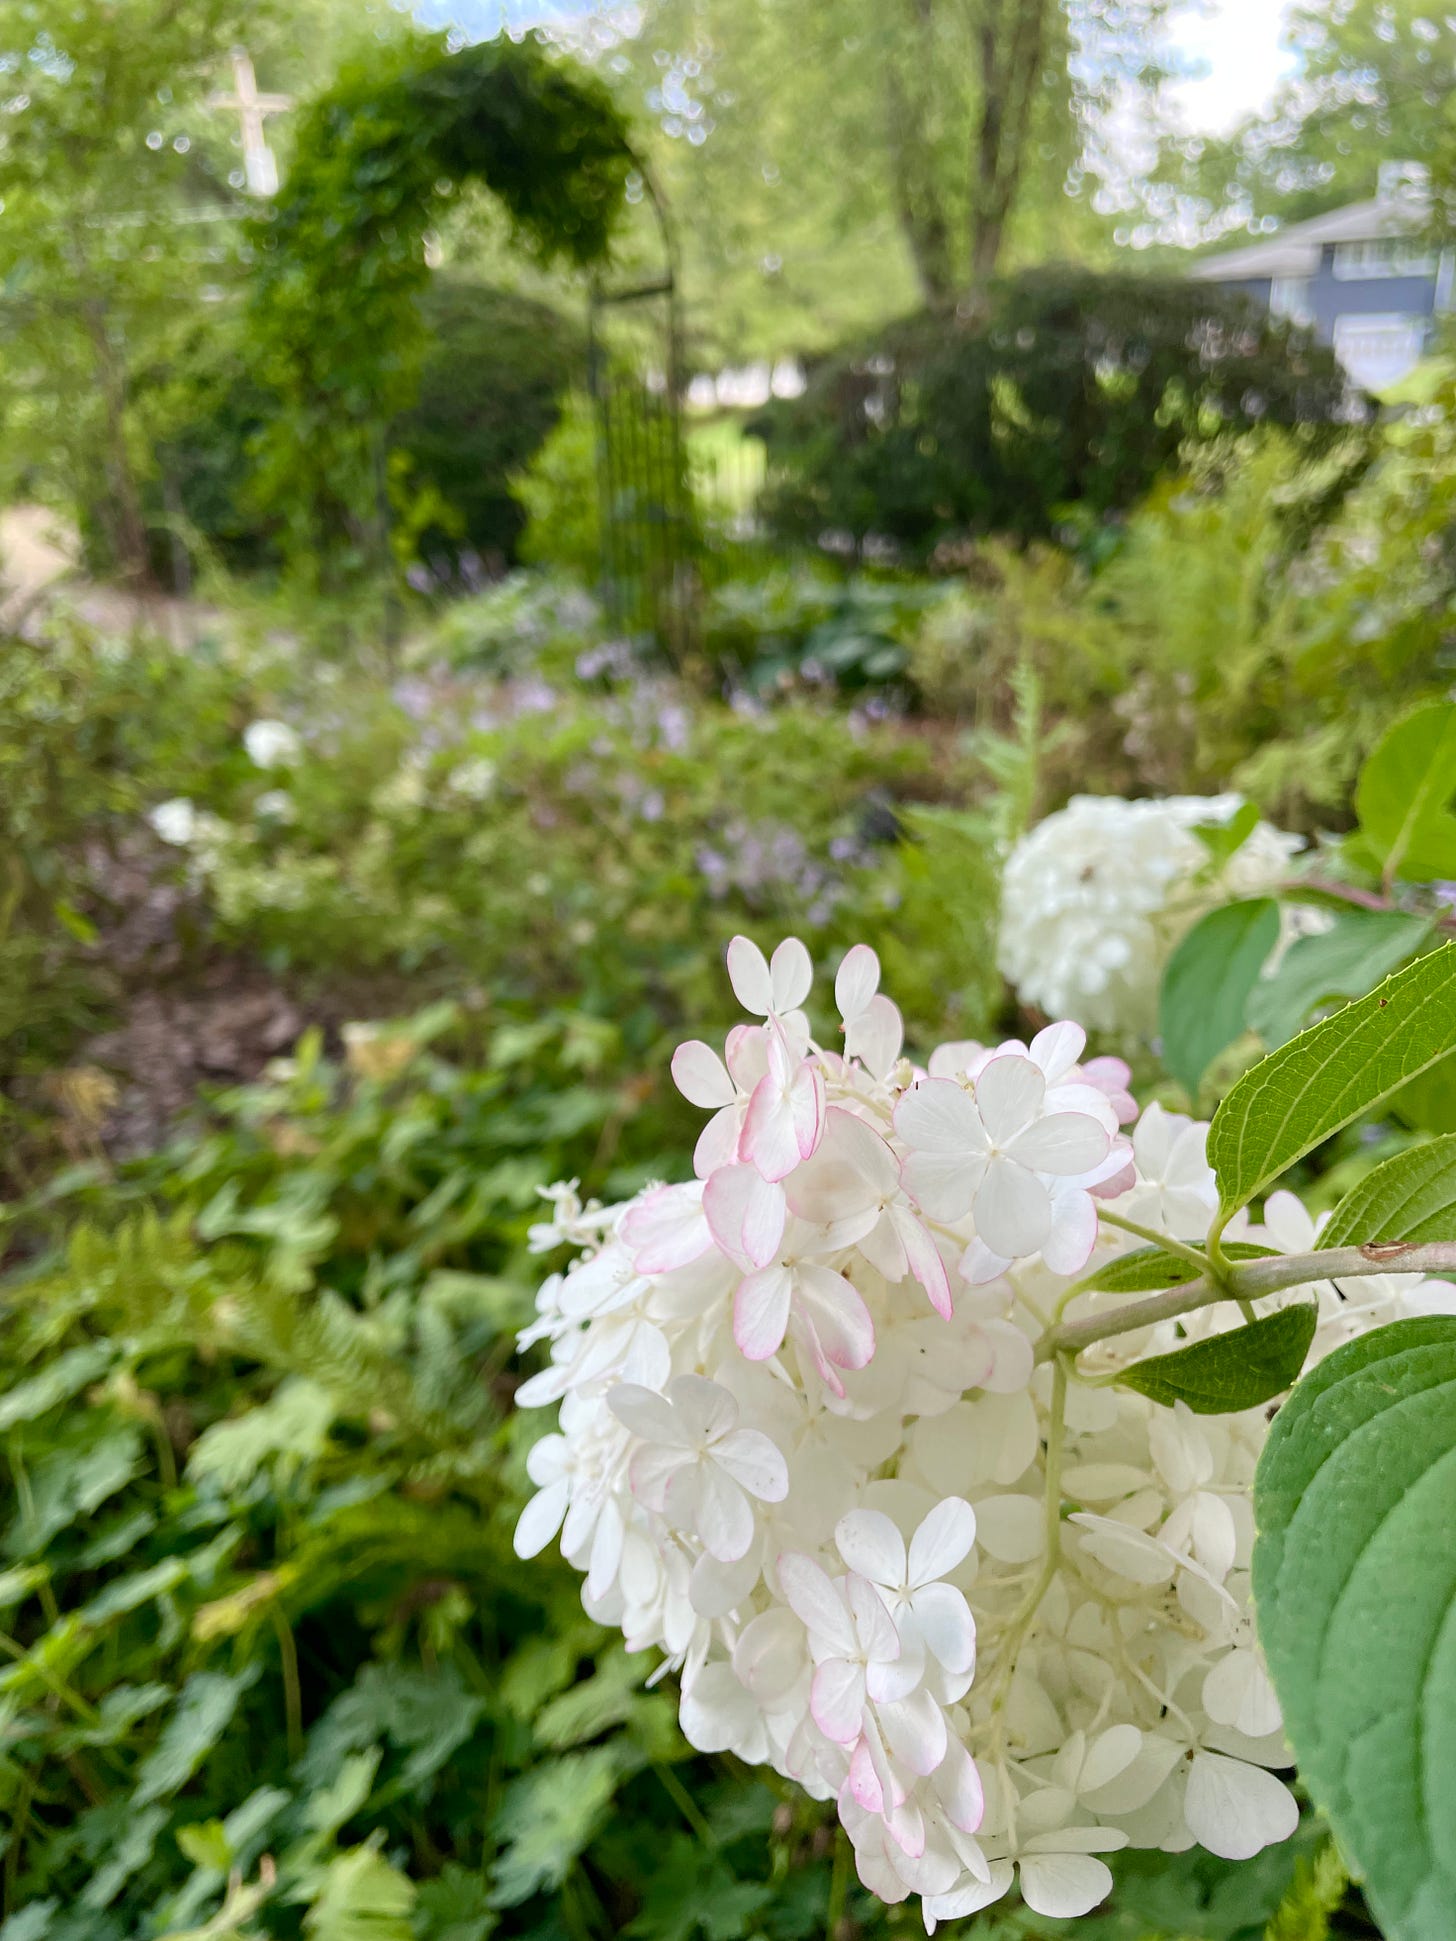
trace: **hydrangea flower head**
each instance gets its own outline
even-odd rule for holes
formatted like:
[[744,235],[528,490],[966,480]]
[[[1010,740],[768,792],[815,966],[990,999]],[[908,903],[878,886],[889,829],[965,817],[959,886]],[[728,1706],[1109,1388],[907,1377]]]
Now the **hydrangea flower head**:
[[[1066,1918],[1090,1911],[1112,1887],[1105,1855],[1130,1846],[1249,1856],[1296,1826],[1278,1703],[1257,1649],[1249,1605],[1252,1476],[1267,1427],[1264,1410],[1210,1419],[1037,1365],[1033,1347],[1052,1313],[1085,1314],[1112,1298],[1076,1288],[1087,1265],[1138,1243],[1099,1222],[1099,1206],[1176,1237],[1205,1237],[1218,1202],[1200,1125],[1151,1108],[1140,1125],[1119,1060],[1082,1061],[1083,1029],[1061,1020],[1027,1043],[942,1045],[921,1070],[901,1055],[901,1025],[870,950],[851,950],[835,981],[843,1049],[817,1043],[809,1019],[813,966],[793,939],[768,956],[741,938],[729,950],[730,981],[747,1014],[720,1054],[694,1039],[672,1061],[678,1088],[709,1115],[689,1180],[647,1188],[622,1207],[582,1207],[574,1184],[549,1191],[554,1217],[532,1230],[532,1248],[572,1247],[575,1264],[545,1281],[522,1348],[549,1344],[549,1362],[517,1391],[522,1407],[559,1405],[559,1428],[533,1445],[516,1550],[529,1558],[555,1539],[584,1577],[585,1608],[678,1675],[682,1730],[696,1747],[772,1767],[836,1809],[864,1885],[889,1903],[918,1897],[928,1931],[1018,1891],[1036,1913]],[[1322,1347],[1423,1303],[1423,1282],[1397,1276],[1319,1289]],[[1093,1348],[1081,1372],[1112,1379],[1127,1362],[1232,1325],[1221,1307]],[[1277,1195],[1255,1233],[1274,1249],[1307,1247],[1312,1230],[1298,1202]]]
[[1221,869],[1211,869],[1209,852],[1195,832],[1198,825],[1227,824],[1243,804],[1237,794],[1138,800],[1082,795],[1047,817],[1017,843],[1006,863],[999,964],[1023,1003],[1106,1034],[1139,1035],[1153,1031],[1161,972],[1178,939],[1204,911],[1229,898],[1262,895],[1282,880],[1302,839],[1259,822]]

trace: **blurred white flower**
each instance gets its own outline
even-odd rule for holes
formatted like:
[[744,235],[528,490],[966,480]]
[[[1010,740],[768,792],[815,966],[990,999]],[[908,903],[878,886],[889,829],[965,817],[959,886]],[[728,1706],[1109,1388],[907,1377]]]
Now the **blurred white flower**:
[[248,755],[256,767],[264,769],[294,764],[301,756],[302,744],[296,732],[284,722],[268,717],[251,722],[243,731],[243,742]]
[[1130,800],[1115,797],[1077,796],[1022,837],[1011,853],[1004,876],[999,963],[1023,1003],[1106,1034],[1147,1035],[1155,1029],[1157,995],[1164,965],[1178,939],[1205,910],[1225,899],[1261,895],[1282,881],[1303,839],[1259,822],[1222,868],[1214,868],[1195,827],[1229,822],[1242,805],[1238,795]]

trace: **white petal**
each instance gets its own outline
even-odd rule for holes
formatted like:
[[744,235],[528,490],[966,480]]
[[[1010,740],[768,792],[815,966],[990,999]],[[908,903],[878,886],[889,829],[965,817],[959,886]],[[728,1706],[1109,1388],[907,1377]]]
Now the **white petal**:
[[613,1413],[631,1433],[644,1441],[679,1449],[691,1448],[692,1439],[677,1418],[670,1402],[664,1397],[636,1384],[619,1383],[608,1392],[607,1402]]
[[1054,1193],[1052,1200],[1052,1228],[1042,1248],[1043,1261],[1049,1272],[1070,1277],[1079,1274],[1089,1260],[1096,1243],[1098,1228],[1096,1205],[1090,1194],[1080,1191]]
[[641,1274],[668,1273],[697,1259],[712,1245],[712,1238],[703,1209],[703,1187],[696,1181],[686,1185],[660,1187],[642,1195],[623,1219],[620,1231],[624,1243],[632,1250],[634,1268]]
[[776,1353],[782,1344],[791,1313],[793,1279],[789,1270],[780,1264],[758,1270],[741,1281],[735,1293],[733,1312],[733,1335],[738,1348],[750,1361],[763,1361]]
[[980,1115],[973,1100],[960,1085],[949,1079],[928,1079],[917,1085],[901,1099],[894,1112],[895,1129],[902,1140],[918,1152],[962,1156],[974,1151],[984,1151],[987,1143]]
[[874,1354],[875,1336],[873,1321],[862,1297],[848,1280],[829,1269],[811,1262],[800,1266],[796,1279],[798,1296],[829,1361],[841,1369],[865,1368]]
[[561,1526],[570,1498],[570,1482],[564,1477],[540,1490],[525,1506],[516,1526],[513,1542],[515,1553],[524,1560],[539,1554],[556,1535]]
[[794,1097],[770,1070],[754,1089],[744,1122],[740,1145],[740,1156],[755,1167],[766,1181],[782,1181],[796,1168],[802,1157]]
[[718,1168],[707,1182],[702,1203],[713,1241],[746,1272],[768,1265],[777,1252],[783,1235],[787,1209],[783,1187],[765,1180],[754,1165],[738,1164]]
[[1271,1773],[1220,1754],[1200,1750],[1193,1758],[1184,1801],[1184,1814],[1189,1828],[1200,1844],[1223,1859],[1246,1860],[1265,1847],[1290,1837],[1298,1823],[1298,1808],[1289,1790]]
[[970,1504],[959,1497],[948,1497],[936,1506],[923,1520],[911,1540],[908,1563],[910,1585],[920,1586],[948,1575],[963,1562],[974,1544],[976,1532],[976,1515]]
[[945,1756],[948,1737],[944,1714],[930,1693],[922,1691],[897,1702],[881,1704],[876,1710],[890,1751],[916,1774],[924,1776],[934,1772]]
[[1270,1677],[1255,1651],[1245,1648],[1230,1651],[1211,1668],[1202,1687],[1202,1704],[1209,1718],[1250,1738],[1262,1738],[1279,1730],[1284,1720]]
[[677,1089],[691,1103],[704,1109],[716,1109],[732,1103],[735,1097],[735,1088],[721,1057],[704,1041],[694,1040],[678,1045],[671,1062],[671,1073]]
[[782,1454],[768,1436],[756,1430],[740,1429],[717,1440],[711,1450],[712,1460],[753,1497],[766,1502],[780,1502],[787,1497],[789,1484],[788,1471]]
[[726,1435],[737,1426],[739,1411],[736,1399],[725,1387],[703,1376],[689,1373],[674,1377],[667,1385],[666,1394],[678,1423],[691,1442],[699,1445]]
[[706,1461],[698,1466],[697,1532],[709,1554],[724,1563],[732,1563],[745,1556],[753,1540],[756,1520],[749,1499],[735,1481],[713,1461]]
[[1018,1494],[1004,1494],[983,1499],[977,1506],[977,1534],[980,1547],[999,1562],[1010,1564],[1025,1563],[1042,1554],[1045,1538],[1043,1505],[1036,1498]]
[[835,1001],[841,1017],[847,1022],[863,1011],[878,990],[880,971],[878,956],[870,946],[859,943],[849,950],[840,964],[835,981]]
[[845,1514],[835,1527],[835,1543],[847,1569],[864,1578],[888,1587],[898,1588],[906,1579],[906,1553],[904,1540],[892,1520],[881,1511],[858,1509]]
[[797,938],[787,938],[774,951],[770,969],[772,1008],[778,1015],[795,1010],[803,1004],[810,991],[812,983],[812,961],[805,945]]
[[902,1164],[902,1180],[906,1191],[928,1217],[944,1221],[958,1220],[970,1209],[986,1165],[985,1154],[967,1149],[945,1153],[912,1149]]
[[758,946],[745,936],[737,935],[731,941],[725,954],[729,977],[735,996],[746,1011],[758,1016],[765,1016],[773,1009],[773,990],[769,965]]
[[903,1018],[897,1006],[885,995],[876,995],[864,1010],[845,1029],[845,1055],[859,1060],[874,1077],[883,1080],[888,1077],[900,1056],[904,1035]]
[[951,1585],[938,1582],[921,1585],[912,1595],[910,1605],[915,1627],[927,1650],[951,1675],[962,1676],[973,1668],[976,1656],[976,1627],[965,1597]]
[[728,1664],[720,1662],[705,1666],[688,1691],[683,1691],[678,1716],[687,1742],[703,1753],[719,1753],[734,1750],[758,1722],[759,1709],[751,1694],[745,1691]]
[[851,1744],[860,1737],[865,1705],[865,1682],[863,1668],[846,1660],[835,1658],[819,1664],[812,1681],[810,1703],[813,1720],[827,1737],[841,1744]]
[[1013,1054],[994,1057],[984,1068],[975,1083],[975,1100],[988,1137],[994,1145],[1004,1145],[1029,1125],[1041,1109],[1046,1087],[1045,1077],[1028,1057]]
[[1030,1056],[1043,1072],[1049,1085],[1057,1083],[1078,1061],[1086,1044],[1086,1032],[1080,1025],[1066,1021],[1051,1023],[1036,1034],[1029,1047]]
[[1051,1198],[1046,1188],[1036,1176],[1014,1160],[993,1154],[975,1196],[973,1210],[978,1235],[996,1253],[1012,1260],[1039,1252],[1051,1229]]
[[1108,1130],[1096,1118],[1077,1112],[1058,1112],[1035,1121],[1010,1140],[1006,1150],[1026,1167],[1060,1177],[1071,1177],[1090,1171],[1107,1157],[1110,1141]]
[[784,1552],[777,1560],[776,1573],[782,1596],[810,1633],[811,1642],[823,1649],[844,1656],[852,1655],[858,1648],[854,1630],[844,1599],[821,1567],[802,1552]]
[[1090,1855],[1074,1854],[1022,1855],[1019,1863],[1022,1897],[1033,1913],[1056,1918],[1070,1918],[1086,1914],[1103,1901],[1112,1890],[1113,1876],[1106,1864]]

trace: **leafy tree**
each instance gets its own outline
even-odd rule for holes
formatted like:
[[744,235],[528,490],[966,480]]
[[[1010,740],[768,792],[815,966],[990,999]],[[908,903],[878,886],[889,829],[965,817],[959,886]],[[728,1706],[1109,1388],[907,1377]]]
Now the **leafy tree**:
[[657,159],[699,276],[706,274],[746,325],[766,292],[802,326],[829,303],[850,328],[917,301],[940,307],[981,289],[1007,255],[1091,223],[1063,189],[1081,185],[1080,158],[1088,125],[1122,80],[1148,70],[1159,0],[1112,7],[1099,0],[840,0],[652,0],[640,37],[614,50],[611,64],[630,73],[662,133]]
[[236,239],[225,152],[205,105],[222,54],[241,31],[245,11],[236,0],[136,0],[124,8],[102,0],[11,0],[0,15],[0,68],[7,76],[5,131],[0,146],[0,326],[5,338],[5,397],[11,450],[40,486],[95,511],[94,545],[106,563],[134,576],[145,576],[147,557],[142,491],[157,422],[166,409],[164,374],[197,314],[204,289],[227,284]]
[[1188,143],[1181,154],[1169,151],[1165,173],[1187,199],[1187,212],[1194,218],[1226,227],[1226,212],[1298,220],[1374,194],[1382,162],[1415,161],[1441,176],[1452,173],[1447,157],[1456,133],[1456,20],[1415,0],[1348,0],[1331,7],[1303,2],[1293,12],[1286,37],[1298,63],[1265,114],[1249,118],[1223,139]]

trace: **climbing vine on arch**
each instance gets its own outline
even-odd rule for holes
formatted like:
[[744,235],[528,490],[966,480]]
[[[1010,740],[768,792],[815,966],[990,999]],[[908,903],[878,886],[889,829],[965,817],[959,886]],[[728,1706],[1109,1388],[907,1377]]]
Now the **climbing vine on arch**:
[[281,523],[294,571],[337,585],[380,554],[390,425],[414,398],[426,335],[416,300],[429,275],[424,238],[464,185],[479,182],[505,207],[521,245],[540,259],[585,266],[605,257],[632,164],[626,124],[603,86],[549,54],[539,41],[500,39],[451,53],[442,37],[420,35],[348,68],[303,114],[287,181],[274,206],[252,225],[258,266],[250,302],[250,333],[260,381],[278,402],[258,440],[254,488],[262,508]]

